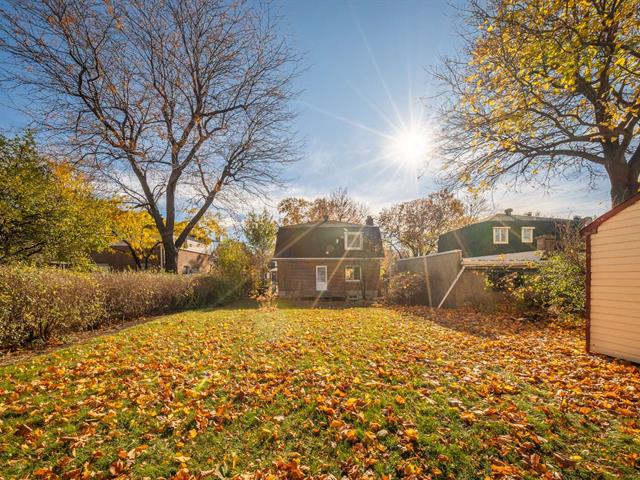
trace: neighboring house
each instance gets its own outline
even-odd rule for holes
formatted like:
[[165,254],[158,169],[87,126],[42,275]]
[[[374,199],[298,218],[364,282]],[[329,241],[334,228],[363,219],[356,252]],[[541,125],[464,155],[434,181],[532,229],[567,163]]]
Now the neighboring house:
[[373,219],[369,216],[365,225],[330,221],[323,221],[280,227],[277,234],[275,253],[273,259],[277,265],[278,296],[286,298],[316,298],[323,297],[357,299],[363,298],[372,299],[378,295],[380,279],[380,264],[384,256],[381,236],[379,228],[373,225]]
[[461,250],[463,257],[475,257],[540,250],[553,250],[560,225],[575,221],[581,221],[577,216],[574,220],[542,217],[530,215],[514,215],[511,209],[506,209],[504,213],[496,214],[460,228],[440,235],[438,242],[438,253],[456,250]]
[[640,363],[640,192],[628,200],[615,207],[582,229],[582,233],[586,236],[587,254],[587,304],[586,308],[587,324],[586,340],[588,352],[604,354]]
[[[180,249],[178,255],[178,273],[186,274],[197,273],[208,273],[211,269],[212,261],[212,257],[209,246],[193,238],[189,237]],[[137,266],[127,246],[124,242],[119,242],[112,245],[107,249],[102,252],[91,254],[92,260],[100,267],[106,270],[115,271],[136,270]],[[142,268],[155,269],[163,269],[165,264],[165,259],[164,250],[161,244],[154,248],[153,253],[147,264]]]

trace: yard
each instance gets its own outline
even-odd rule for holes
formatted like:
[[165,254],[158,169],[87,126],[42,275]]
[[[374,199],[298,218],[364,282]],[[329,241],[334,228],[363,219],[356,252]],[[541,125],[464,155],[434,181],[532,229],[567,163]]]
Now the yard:
[[148,477],[275,478],[356,478],[364,476],[430,478],[633,478],[640,476],[640,373],[636,367],[584,354],[582,330],[534,324],[503,315],[486,315],[469,311],[396,310],[381,308],[322,309],[284,308],[272,312],[241,307],[176,314],[0,369],[0,478],[75,478]]

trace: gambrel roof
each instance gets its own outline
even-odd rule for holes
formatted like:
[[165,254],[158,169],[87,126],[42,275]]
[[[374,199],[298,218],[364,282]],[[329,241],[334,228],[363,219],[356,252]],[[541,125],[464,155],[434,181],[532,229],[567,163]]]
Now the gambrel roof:
[[[277,235],[274,259],[291,259],[296,258],[300,259],[359,258],[380,258],[384,256],[380,230],[378,226],[332,221],[320,221],[280,227]],[[345,236],[347,232],[361,232],[363,239],[361,250],[345,250]]]

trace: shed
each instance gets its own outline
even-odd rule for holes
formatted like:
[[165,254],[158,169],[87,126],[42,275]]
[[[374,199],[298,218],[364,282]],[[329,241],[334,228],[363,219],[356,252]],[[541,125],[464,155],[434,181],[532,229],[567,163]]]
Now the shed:
[[598,218],[581,230],[586,237],[587,259],[587,276],[586,335],[587,351],[611,356],[640,363],[640,192]]

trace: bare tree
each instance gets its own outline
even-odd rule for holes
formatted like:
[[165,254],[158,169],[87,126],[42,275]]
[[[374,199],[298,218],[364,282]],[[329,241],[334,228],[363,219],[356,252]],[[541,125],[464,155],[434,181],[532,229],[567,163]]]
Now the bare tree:
[[[166,254],[166,270],[176,271],[178,250],[199,220],[215,202],[244,193],[256,194],[278,179],[283,165],[295,158],[296,144],[290,128],[293,112],[288,107],[297,60],[277,31],[277,21],[268,10],[243,1],[205,0],[131,0],[115,2],[108,0],[16,0],[0,10],[0,47],[11,65],[7,65],[3,81],[28,90],[36,105],[43,108],[42,125],[53,137],[71,146],[81,162],[129,197],[132,202],[147,209],[159,231]],[[192,211],[184,228],[176,232],[177,215]]]
[[410,256],[422,256],[435,252],[439,235],[472,221],[466,214],[465,204],[447,190],[441,190],[430,194],[426,197],[393,205],[382,210],[377,218],[385,241],[400,258]]
[[347,189],[340,187],[330,192],[328,197],[319,197],[313,200],[308,200],[303,198],[293,197],[283,199],[278,205],[278,211],[282,217],[281,221],[284,225],[288,225],[313,221],[320,221],[326,219],[339,222],[358,223],[363,223],[369,212],[366,206],[348,195]]

